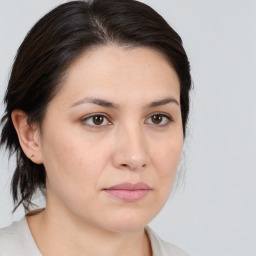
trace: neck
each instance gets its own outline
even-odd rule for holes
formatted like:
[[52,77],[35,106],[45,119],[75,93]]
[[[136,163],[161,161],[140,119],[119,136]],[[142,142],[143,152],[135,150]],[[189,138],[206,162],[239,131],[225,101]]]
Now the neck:
[[152,256],[150,242],[144,229],[142,229],[130,232],[116,232],[102,229],[91,223],[86,223],[86,221],[82,221],[77,217],[72,216],[72,214],[64,211],[53,211],[49,206],[45,210],[33,216],[28,216],[27,218],[30,229],[37,245],[42,255],[46,256],[57,255],[78,255],[99,256],[97,255],[112,256],[120,255],[124,256],[128,255],[139,256]]

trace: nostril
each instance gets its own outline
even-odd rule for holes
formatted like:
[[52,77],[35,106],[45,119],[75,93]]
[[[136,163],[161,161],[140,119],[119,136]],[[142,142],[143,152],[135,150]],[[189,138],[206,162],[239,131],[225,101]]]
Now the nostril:
[[119,166],[127,168],[134,170],[141,169],[146,167],[146,164],[122,164]]

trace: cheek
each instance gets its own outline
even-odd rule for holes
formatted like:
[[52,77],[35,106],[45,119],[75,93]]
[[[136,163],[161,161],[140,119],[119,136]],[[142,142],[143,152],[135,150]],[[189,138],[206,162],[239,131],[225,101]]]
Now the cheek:
[[62,202],[70,209],[77,210],[78,204],[81,208],[85,208],[89,201],[93,200],[96,196],[93,192],[97,186],[97,182],[99,174],[99,161],[94,157],[95,155],[94,151],[90,149],[90,145],[85,145],[81,142],[77,142],[74,137],[70,138],[66,135],[65,140],[61,139],[57,134],[54,138],[49,138],[49,143],[44,145],[44,162],[47,175],[47,187],[48,199],[59,198],[53,202]]
[[63,186],[65,190],[69,189],[73,191],[88,191],[90,187],[97,186],[97,182],[104,165],[105,165],[108,157],[108,147],[102,146],[102,143],[95,143],[95,141],[85,138],[79,134],[67,133],[65,129],[65,137],[59,129],[59,132],[44,138],[43,151],[44,163],[49,181],[52,182],[52,186]]
[[[62,129],[59,127],[57,127],[55,132],[47,134],[44,137],[42,143],[42,149],[43,153],[44,163],[46,165],[46,169],[51,170],[60,170],[63,174],[66,170],[71,173],[75,173],[75,168],[81,167],[83,160],[86,159],[86,154],[91,151],[87,149],[91,147],[87,143],[83,143],[83,139],[76,134],[72,133],[70,129]],[[51,165],[48,169],[47,165]],[[70,130],[70,132],[67,131]]]
[[183,138],[182,133],[180,137],[178,134],[174,137],[171,137],[161,144],[157,149],[154,154],[154,158],[153,163],[155,167],[157,177],[159,182],[158,187],[160,195],[159,198],[165,202],[169,196],[173,186],[176,174],[177,168],[179,164],[183,146]]
[[170,139],[166,139],[166,141],[162,143],[158,146],[153,154],[154,154],[154,164],[158,166],[157,170],[159,171],[159,175],[164,176],[172,175],[172,174],[176,172],[176,169],[180,161],[183,145],[183,138],[181,137],[176,137],[175,140]]
[[48,180],[50,183],[53,190],[56,188],[61,189],[62,187],[68,190],[71,184],[75,183],[78,181],[82,181],[84,173],[80,170],[82,170],[81,159],[80,161],[81,155],[78,156],[77,147],[72,140],[69,140],[67,134],[64,138],[61,134],[61,130],[56,134],[50,134],[44,137],[43,142],[42,148],[43,156],[43,160],[47,175]]

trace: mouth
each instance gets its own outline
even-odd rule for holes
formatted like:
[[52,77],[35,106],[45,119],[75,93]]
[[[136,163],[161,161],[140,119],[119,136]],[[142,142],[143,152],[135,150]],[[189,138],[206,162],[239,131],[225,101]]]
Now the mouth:
[[128,183],[123,183],[115,185],[105,189],[104,190],[106,193],[116,198],[123,200],[123,201],[132,202],[139,200],[146,196],[152,189],[150,186],[142,182],[136,183],[130,183],[126,182]]

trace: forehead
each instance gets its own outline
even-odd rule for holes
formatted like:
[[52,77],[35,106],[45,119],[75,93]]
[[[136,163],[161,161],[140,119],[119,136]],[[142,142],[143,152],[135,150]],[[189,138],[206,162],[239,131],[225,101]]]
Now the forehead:
[[145,47],[125,48],[114,45],[107,45],[94,48],[80,56],[69,68],[66,73],[62,88],[56,97],[66,97],[67,101],[71,100],[72,98],[77,99],[77,97],[89,96],[95,96],[90,94],[97,94],[96,96],[106,98],[109,97],[118,99],[122,96],[128,97],[131,96],[134,100],[142,95],[145,97],[152,97],[152,94],[156,96],[162,97],[165,93],[169,92],[179,100],[179,81],[176,73],[165,56],[161,53],[153,49]]

